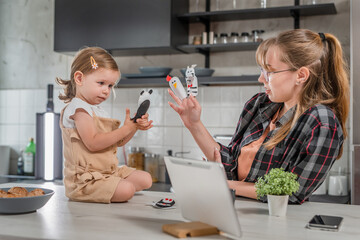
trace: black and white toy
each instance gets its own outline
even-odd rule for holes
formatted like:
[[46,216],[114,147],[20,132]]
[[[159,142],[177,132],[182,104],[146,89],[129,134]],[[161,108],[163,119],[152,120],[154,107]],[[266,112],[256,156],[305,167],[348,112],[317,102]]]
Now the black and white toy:
[[194,64],[190,66],[192,67],[187,66],[187,68],[185,74],[185,78],[187,85],[187,94],[188,96],[192,95],[193,96],[197,96],[198,92],[198,80],[195,74],[195,67],[198,65]]
[[150,106],[150,95],[152,94],[153,90],[151,89],[148,91],[145,90],[141,91],[140,96],[138,102],[138,108],[136,114],[131,120],[133,120],[135,123],[136,121],[136,120],[140,118],[144,115],[145,115],[148,110]]
[[166,199],[161,199],[161,200],[153,204],[155,205],[152,205],[156,208],[168,208],[172,207],[175,203],[175,200],[171,198],[164,198]]

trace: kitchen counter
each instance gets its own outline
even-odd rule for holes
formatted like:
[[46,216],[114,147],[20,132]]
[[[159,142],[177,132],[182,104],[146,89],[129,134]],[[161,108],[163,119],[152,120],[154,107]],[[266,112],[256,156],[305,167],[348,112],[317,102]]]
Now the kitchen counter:
[[[56,192],[46,205],[33,213],[12,215],[0,215],[0,239],[128,239],[177,239],[162,232],[161,228],[163,224],[175,223],[179,221],[184,221],[179,208],[163,210],[155,209],[147,204],[174,194],[167,192],[144,191],[137,193],[128,203],[116,203],[108,204],[73,202],[68,200],[64,194],[64,187],[53,183],[35,184],[13,183],[0,184],[1,188],[15,186],[51,188]],[[273,217],[268,215],[267,204],[243,198],[236,198],[235,206],[240,222],[243,235],[242,239],[321,239],[334,240],[343,239],[357,239],[360,234],[360,206],[353,205],[307,202],[302,205],[289,205],[287,217]],[[331,232],[306,229],[305,226],[314,214],[334,215],[344,217],[343,223],[339,232]],[[191,239],[228,239],[223,236],[213,235],[204,237],[195,237]]]

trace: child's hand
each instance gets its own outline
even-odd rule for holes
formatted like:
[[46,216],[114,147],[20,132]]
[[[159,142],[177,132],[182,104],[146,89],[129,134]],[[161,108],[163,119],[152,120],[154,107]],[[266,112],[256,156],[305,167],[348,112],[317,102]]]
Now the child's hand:
[[132,121],[130,117],[130,109],[126,108],[126,114],[124,122],[124,127],[125,125],[135,129],[137,128],[137,124]]
[[149,114],[147,113],[140,118],[136,120],[137,128],[140,130],[147,130],[153,127],[152,122],[154,121],[150,120],[150,121],[148,120]]

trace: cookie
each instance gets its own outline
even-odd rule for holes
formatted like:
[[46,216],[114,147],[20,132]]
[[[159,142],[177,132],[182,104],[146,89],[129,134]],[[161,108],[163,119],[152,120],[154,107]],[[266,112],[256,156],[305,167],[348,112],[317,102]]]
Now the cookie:
[[0,198],[5,197],[5,196],[7,193],[7,192],[0,189]]
[[28,192],[25,188],[21,187],[12,187],[12,188],[8,190],[8,193],[19,195],[19,197],[26,197],[28,193]]
[[45,193],[42,189],[38,189],[38,188],[33,190],[27,194],[28,197],[39,196],[44,195]]

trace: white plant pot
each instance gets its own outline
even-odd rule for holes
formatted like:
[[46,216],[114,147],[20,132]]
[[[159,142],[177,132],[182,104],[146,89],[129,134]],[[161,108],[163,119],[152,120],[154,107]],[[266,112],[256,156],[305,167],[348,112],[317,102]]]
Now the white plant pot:
[[271,216],[286,216],[288,201],[289,196],[287,195],[267,195],[268,202],[269,214]]

